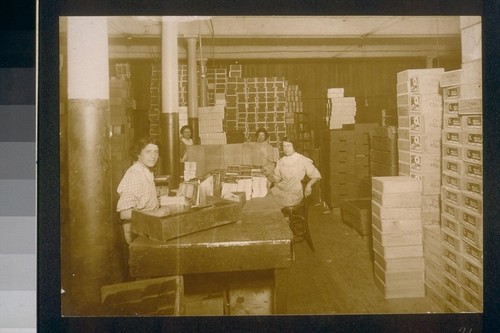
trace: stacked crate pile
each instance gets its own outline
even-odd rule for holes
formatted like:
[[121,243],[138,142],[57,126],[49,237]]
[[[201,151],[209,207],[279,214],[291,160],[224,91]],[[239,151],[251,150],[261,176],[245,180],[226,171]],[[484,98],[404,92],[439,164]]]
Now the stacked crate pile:
[[[110,123],[112,134],[110,141],[111,145],[112,184],[114,190],[116,189],[124,174],[130,165],[131,161],[128,152],[133,140],[133,131],[130,114],[131,110],[130,88],[130,81],[125,78],[113,78],[110,79]],[[116,201],[119,195],[113,190]]]
[[355,160],[354,164],[355,168],[355,182],[356,196],[359,198],[371,197],[371,192],[363,185],[370,180],[370,147],[369,134],[371,130],[379,125],[375,123],[358,123],[354,125],[354,148]]
[[208,102],[210,106],[216,105],[216,94],[226,94],[227,73],[227,69],[223,68],[215,68],[213,69],[208,69],[206,74],[208,89]]
[[335,208],[340,207],[343,200],[356,197],[356,186],[355,182],[356,178],[355,169],[355,132],[352,130],[331,130],[330,133],[329,143],[325,146],[329,148],[329,177],[329,181],[327,187],[329,202],[327,201],[330,207]]
[[423,243],[425,263],[425,287],[426,293],[437,306],[441,307],[443,297],[441,283],[443,276],[441,255],[442,250],[439,227],[441,210],[440,203],[440,194],[441,174],[440,170],[441,156],[442,98],[440,92],[439,81],[444,69],[439,68],[435,69],[423,69],[409,70],[398,73],[398,133],[399,175],[410,176],[421,182],[421,216],[423,228]]
[[254,140],[256,132],[258,128],[266,128],[269,133],[269,141],[273,146],[277,146],[279,138],[286,135],[285,117],[286,109],[285,89],[286,81],[281,77],[257,77],[253,78],[230,78],[228,93],[235,94],[231,89],[236,86],[236,95],[230,95],[230,108],[227,112],[234,109],[234,103],[236,103],[236,122],[237,130],[244,131],[247,140]]
[[188,66],[186,65],[179,65],[178,68],[178,78],[179,100],[179,106],[186,107],[187,107],[188,103]]
[[370,172],[371,176],[381,177],[382,176],[398,176],[398,140],[396,127],[392,126],[379,126],[374,128],[370,132]]
[[150,137],[155,140],[160,141],[160,120],[161,98],[161,66],[159,62],[155,62],[151,64],[150,96],[149,111],[150,133]]
[[409,176],[397,176],[393,177],[372,177],[372,225],[374,260],[374,276],[376,285],[384,292],[386,298],[421,297],[425,296],[424,277],[425,268],[423,254],[421,214],[421,182]]
[[226,137],[223,126],[224,114],[226,103],[225,98],[225,94],[215,94],[215,105],[207,107],[199,107],[198,117],[199,121],[199,134],[202,146],[203,145],[226,144]]
[[446,309],[454,312],[465,311],[481,312],[483,307],[482,224],[482,190],[483,186],[482,173],[483,156],[482,151],[482,82],[481,59],[481,18],[461,17],[462,37],[462,69],[448,72],[442,75],[441,84],[443,88],[444,126],[442,133],[443,141],[443,170],[442,193],[443,206],[441,232],[443,246],[444,274],[443,280]]
[[340,129],[345,124],[355,124],[356,106],[356,102],[354,97],[344,97],[344,88],[329,88],[327,94],[328,99],[327,106],[327,114],[326,119],[330,129]]

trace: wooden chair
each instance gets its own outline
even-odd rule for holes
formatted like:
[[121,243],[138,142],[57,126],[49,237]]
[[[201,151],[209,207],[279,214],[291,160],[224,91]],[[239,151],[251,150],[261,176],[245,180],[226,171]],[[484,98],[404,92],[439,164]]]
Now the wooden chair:
[[308,222],[308,215],[310,196],[306,197],[304,194],[304,197],[300,203],[296,205],[292,206],[288,206],[281,209],[282,213],[289,218],[289,225],[294,235],[294,242],[300,242],[306,240],[310,248],[311,248],[314,253],[315,251],[314,245],[310,234]]

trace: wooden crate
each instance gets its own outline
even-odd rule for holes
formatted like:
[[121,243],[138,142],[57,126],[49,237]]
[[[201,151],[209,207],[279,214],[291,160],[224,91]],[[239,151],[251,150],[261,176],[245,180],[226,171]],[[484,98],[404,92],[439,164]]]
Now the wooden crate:
[[132,231],[138,234],[163,243],[169,240],[204,230],[235,222],[241,219],[241,205],[237,203],[229,201],[222,201],[206,207],[195,208],[163,217],[157,217],[143,211],[133,211],[132,216]]
[[350,226],[354,229],[362,236],[371,235],[371,198],[361,198],[359,199],[343,199],[341,206],[341,211],[342,219],[344,223]]
[[183,301],[184,293],[183,276],[175,276],[173,277],[166,277],[129,282],[103,286],[101,289],[101,298],[103,309],[103,314],[107,316],[176,316],[184,314],[184,306]]

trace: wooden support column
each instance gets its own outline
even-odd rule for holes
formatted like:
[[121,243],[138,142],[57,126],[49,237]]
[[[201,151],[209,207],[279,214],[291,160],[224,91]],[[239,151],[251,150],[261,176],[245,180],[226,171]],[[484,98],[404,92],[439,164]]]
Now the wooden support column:
[[196,51],[197,37],[187,37],[188,55],[188,123],[193,130],[192,136],[194,143],[199,143],[198,111],[198,85],[197,70]]
[[120,282],[122,269],[117,244],[116,229],[113,223],[111,204],[112,200],[109,130],[109,89],[108,38],[107,19],[102,17],[68,17],[68,161],[70,250],[70,273],[71,281],[68,292],[72,304],[62,311],[66,315],[99,315],[100,289],[102,285]]
[[161,164],[161,174],[170,174],[169,184],[171,188],[178,188],[180,180],[179,121],[178,104],[178,47],[177,43],[178,29],[178,24],[174,17],[163,17],[162,22],[162,58],[161,75],[162,81],[161,92],[162,108],[160,118],[160,135],[161,150],[160,154]]

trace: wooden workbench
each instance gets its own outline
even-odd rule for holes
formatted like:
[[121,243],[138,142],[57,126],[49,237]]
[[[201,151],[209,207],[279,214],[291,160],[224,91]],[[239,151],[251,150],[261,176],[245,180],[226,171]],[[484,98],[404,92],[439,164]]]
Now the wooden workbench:
[[256,198],[248,201],[242,211],[242,217],[241,221],[198,232],[162,243],[143,237],[139,237],[132,242],[129,249],[130,255],[129,260],[130,276],[137,278],[149,278],[162,276],[222,272],[227,272],[261,270],[274,270],[275,285],[274,290],[274,303],[275,313],[286,313],[286,274],[283,274],[283,269],[290,266],[294,258],[293,249],[293,235],[284,219],[279,206],[271,194],[264,198]]

